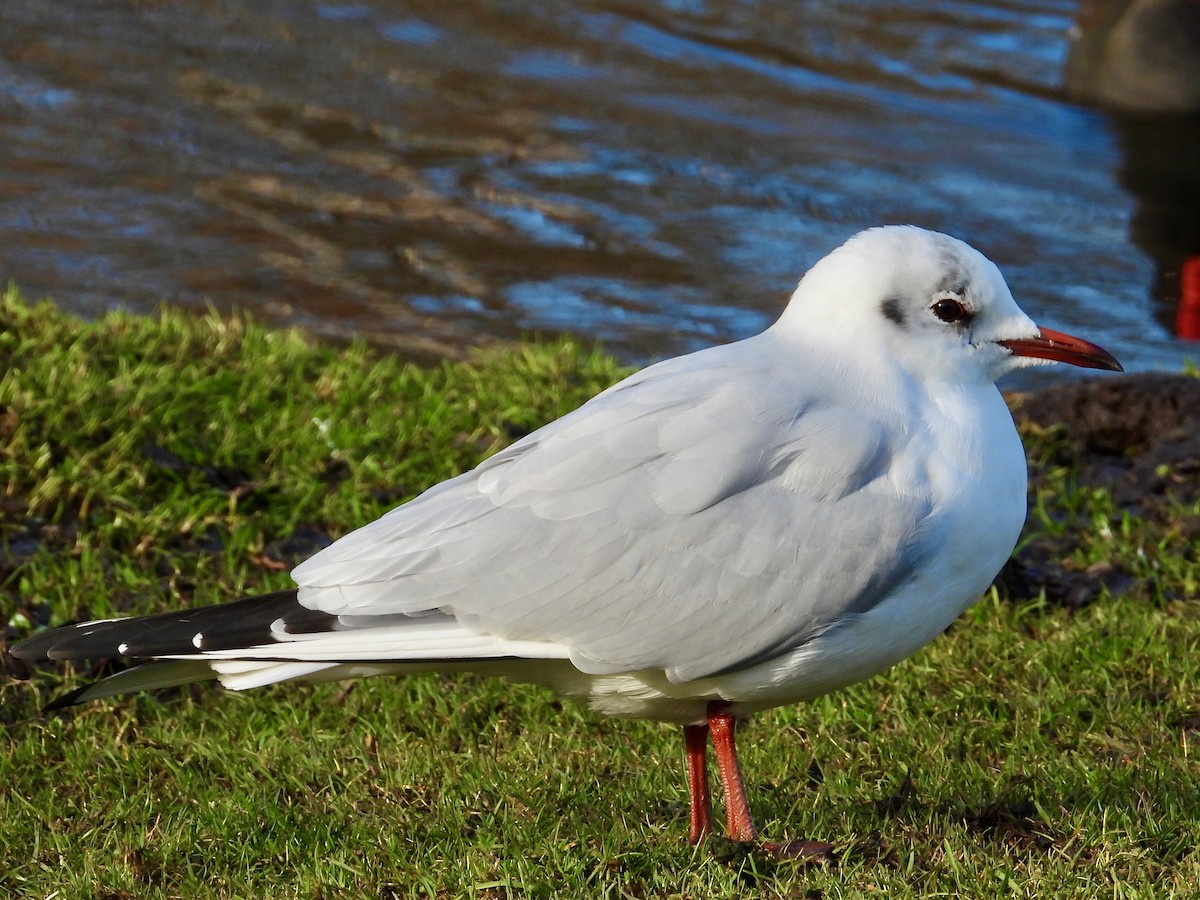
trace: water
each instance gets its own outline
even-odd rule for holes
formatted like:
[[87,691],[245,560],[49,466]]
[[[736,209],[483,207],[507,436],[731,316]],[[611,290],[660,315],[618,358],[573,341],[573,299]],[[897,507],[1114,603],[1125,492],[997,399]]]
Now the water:
[[657,2],[312,2],[308,0],[180,0],[176,2],[5,0],[0,13],[0,277],[88,316],[115,306],[150,312],[160,301],[200,310],[208,303],[337,338],[358,334],[415,355],[460,354],[473,344],[531,333],[576,332],[635,363],[745,336],[771,322],[803,269],[853,232],[877,223],[910,222],[960,235],[999,262],[1021,304],[1040,322],[1101,341],[1132,369],[1177,369],[1200,349],[1173,337],[1171,295],[1181,259],[1175,220],[1196,218],[1196,200],[1177,185],[1196,164],[1162,149],[1180,144],[1062,100],[1058,89],[1073,3],[1065,0],[921,3],[661,0]]

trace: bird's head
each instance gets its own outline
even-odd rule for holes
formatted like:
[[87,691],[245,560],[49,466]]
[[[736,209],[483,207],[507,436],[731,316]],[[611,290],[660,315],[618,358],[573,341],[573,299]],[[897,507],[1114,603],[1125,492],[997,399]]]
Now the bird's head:
[[1083,367],[1121,371],[1121,365],[1107,351],[1088,341],[1037,326],[1017,305],[997,266],[972,247],[955,238],[911,226],[886,226],[859,233],[820,261],[803,278],[777,327],[787,330],[795,329],[833,344],[856,348],[857,352],[886,352],[915,377],[993,380],[1019,367],[1057,361]]

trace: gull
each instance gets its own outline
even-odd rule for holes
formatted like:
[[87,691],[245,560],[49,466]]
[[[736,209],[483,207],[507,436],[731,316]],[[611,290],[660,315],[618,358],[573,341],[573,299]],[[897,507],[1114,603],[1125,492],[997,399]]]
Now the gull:
[[[1020,367],[1054,362],[1119,371],[1119,363],[1095,343],[1037,326],[1016,304],[998,268],[978,251],[953,237],[909,226],[887,226],[861,232],[814,265],[803,277],[778,321],[757,336],[653,364],[487,459],[341,538],[292,570],[296,588],[210,607],[74,625],[33,636],[10,649],[18,658],[60,660],[123,657],[143,663],[57,699],[50,709],[124,692],[216,678],[235,691],[288,680],[315,681],[436,671],[471,671],[544,685],[605,715],[659,720],[683,726],[690,803],[689,840],[696,844],[713,830],[706,756],[711,739],[723,789],[727,838],[758,841],[736,749],[735,723],[756,712],[811,699],[883,672],[934,639],[986,590],[1014,548],[1026,516],[1027,469],[1021,440],[994,380]],[[764,845],[782,855],[808,855],[830,846],[803,841]]]

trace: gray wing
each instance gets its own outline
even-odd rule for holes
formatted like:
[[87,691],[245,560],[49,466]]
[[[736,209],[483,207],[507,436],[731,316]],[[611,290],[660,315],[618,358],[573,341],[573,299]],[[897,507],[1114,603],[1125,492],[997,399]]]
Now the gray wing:
[[901,496],[888,476],[904,430],[868,417],[843,400],[833,403],[832,375],[802,376],[780,361],[768,335],[674,360],[644,370],[464,474],[441,484],[330,546],[294,570],[302,605],[340,616],[348,626],[368,625],[382,616],[449,613],[469,628],[509,639],[562,642],[579,669],[596,674],[655,668],[679,682],[742,667],[794,648],[831,624],[875,606],[918,564],[933,501],[919,479]]

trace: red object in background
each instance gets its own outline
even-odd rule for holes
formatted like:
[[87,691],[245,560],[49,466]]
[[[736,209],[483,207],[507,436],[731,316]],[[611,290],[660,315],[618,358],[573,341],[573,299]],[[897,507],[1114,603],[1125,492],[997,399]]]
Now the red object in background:
[[1176,320],[1176,333],[1178,337],[1191,340],[1200,340],[1200,256],[1190,256],[1184,260],[1180,273],[1181,291]]

